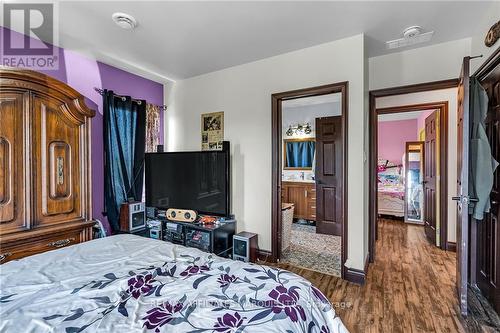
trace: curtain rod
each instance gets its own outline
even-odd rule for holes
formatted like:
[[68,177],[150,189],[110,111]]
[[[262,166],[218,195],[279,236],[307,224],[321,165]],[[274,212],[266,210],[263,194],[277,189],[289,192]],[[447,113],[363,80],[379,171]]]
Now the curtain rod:
[[[102,97],[104,94],[104,89],[94,87],[94,90],[100,94]],[[161,111],[165,111],[167,110],[167,106],[165,105],[154,105],[157,106]],[[113,94],[117,97],[121,98],[123,102],[124,100],[125,102],[126,97],[122,95],[117,94]],[[139,106],[142,102],[142,100],[140,100],[132,98],[132,101],[138,102]]]

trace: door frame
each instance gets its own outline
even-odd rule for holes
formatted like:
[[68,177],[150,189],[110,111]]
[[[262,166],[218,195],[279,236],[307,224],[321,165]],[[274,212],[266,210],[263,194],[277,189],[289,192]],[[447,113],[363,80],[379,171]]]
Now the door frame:
[[[479,287],[477,275],[478,275],[478,268],[477,270],[478,263],[477,259],[478,255],[478,227],[477,223],[472,222],[474,223],[470,223],[470,233],[468,238],[469,244],[468,263],[469,261],[469,272],[468,277],[470,285],[476,285]],[[492,74],[493,70],[500,64],[500,48],[497,48],[479,67],[474,73],[470,75],[470,79],[474,77],[482,84],[487,77]],[[474,60],[474,57],[470,58]],[[478,289],[482,290],[481,288]]]
[[271,252],[269,258],[275,263],[281,256],[281,205],[282,173],[282,101],[296,98],[317,96],[335,93],[341,93],[342,128],[343,152],[343,214],[341,242],[341,278],[344,278],[347,270],[345,264],[347,257],[348,221],[347,206],[347,183],[348,172],[347,167],[348,155],[347,151],[348,125],[348,81],[295,90],[272,94],[271,98],[272,108],[272,120],[271,124],[272,130],[272,210],[271,233]]
[[[369,91],[369,263],[375,262],[375,245],[377,237],[377,221],[378,217],[377,212],[377,201],[378,197],[377,188],[377,174],[376,170],[378,155],[378,114],[415,111],[425,110],[421,107],[445,108],[446,112],[440,112],[440,124],[446,125],[440,127],[440,137],[445,139],[440,141],[441,146],[440,151],[446,151],[446,154],[441,154],[440,166],[441,170],[440,188],[444,189],[440,194],[440,207],[447,206],[447,166],[448,144],[448,102],[438,102],[412,105],[380,109],[376,109],[376,98],[406,94],[453,88],[458,87],[458,78],[445,80],[383,89]],[[443,249],[447,249],[446,236],[442,237],[440,233],[440,244]],[[442,215],[439,222],[443,221],[447,228],[447,221]],[[448,213],[443,208],[440,213]],[[450,243],[449,250],[453,247]],[[442,227],[439,232],[443,233]]]
[[[420,147],[420,161],[421,167],[420,171],[424,170],[425,157],[425,153],[424,149],[425,143],[424,141],[407,141],[405,144],[405,162],[404,171],[408,170],[409,164],[409,152],[410,152],[409,148],[410,146],[419,145]],[[404,222],[406,223],[410,223],[421,224],[407,220],[408,213],[408,203],[405,199],[404,208]],[[409,197],[408,196],[408,191],[406,179],[406,175],[404,175],[405,179],[405,198]],[[421,213],[423,216],[423,212],[421,209]]]

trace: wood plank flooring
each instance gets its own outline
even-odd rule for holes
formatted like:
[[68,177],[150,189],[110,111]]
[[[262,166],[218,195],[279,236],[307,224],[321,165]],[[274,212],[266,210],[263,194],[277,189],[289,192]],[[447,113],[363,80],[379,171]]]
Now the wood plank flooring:
[[336,311],[350,332],[494,332],[499,330],[478,323],[471,315],[465,322],[460,315],[455,288],[455,253],[443,251],[427,242],[422,226],[404,224],[400,221],[383,220],[379,222],[379,239],[376,245],[376,262],[370,266],[365,286],[359,286],[332,276],[294,267],[287,264],[277,264],[283,268],[294,272],[309,280],[327,295],[333,304],[337,304]]

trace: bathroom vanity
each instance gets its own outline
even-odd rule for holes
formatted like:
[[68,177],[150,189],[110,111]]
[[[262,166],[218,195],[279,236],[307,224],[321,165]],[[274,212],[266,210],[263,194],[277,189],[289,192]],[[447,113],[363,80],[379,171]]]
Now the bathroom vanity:
[[312,180],[294,180],[292,181],[282,181],[282,202],[293,203],[295,207],[294,214],[294,218],[316,221],[316,191],[315,182]]

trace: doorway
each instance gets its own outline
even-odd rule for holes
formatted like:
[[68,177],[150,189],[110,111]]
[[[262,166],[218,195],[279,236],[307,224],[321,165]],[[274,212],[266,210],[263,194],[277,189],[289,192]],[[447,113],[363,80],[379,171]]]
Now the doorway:
[[[499,244],[500,240],[500,170],[498,166],[494,173],[492,189],[490,195],[490,212],[484,213],[483,220],[472,219],[470,223],[471,227],[470,238],[470,284],[475,284],[492,305],[498,314],[500,314],[500,248]],[[492,156],[496,161],[500,161],[500,119],[500,48],[497,53],[479,69],[476,75],[477,80],[484,89],[488,99],[485,125],[487,138],[490,145]]]
[[[344,277],[345,271],[347,231],[347,82],[272,94],[272,247],[271,260],[276,261],[281,260],[290,242],[290,231],[313,233],[310,241],[304,239],[304,243],[317,243],[318,249],[336,239],[340,243],[339,259],[336,264],[340,277]],[[338,113],[320,112],[320,104],[328,99],[334,100]],[[309,110],[315,109],[319,113],[299,111],[298,105],[304,109],[305,104]],[[300,114],[300,119],[291,117],[294,112]],[[321,260],[328,266],[332,260],[328,259]],[[302,260],[302,263],[308,262],[313,260]],[[293,212],[289,211],[292,206]]]
[[[377,173],[378,139],[377,119],[379,115],[387,114],[413,112],[424,110],[439,110],[438,120],[440,125],[438,132],[440,139],[435,146],[441,153],[437,161],[436,172],[439,172],[439,177],[436,178],[436,185],[440,190],[439,194],[434,201],[436,207],[440,207],[437,217],[440,223],[439,228],[436,232],[436,245],[445,250],[454,250],[456,245],[448,241],[448,158],[449,158],[448,149],[448,100],[424,103],[419,103],[414,98],[415,104],[403,104],[398,106],[384,107],[376,107],[376,99],[383,98],[391,97],[398,98],[402,95],[410,95],[414,97],[426,93],[430,94],[436,91],[445,91],[452,92],[456,99],[456,89],[458,85],[458,79],[449,80],[409,86],[392,88],[374,91],[370,91],[370,111],[369,115],[370,119],[370,156],[369,161],[370,165],[369,170],[370,174],[369,183],[370,198],[369,203],[369,258],[370,262],[374,262],[375,258],[375,242],[378,237],[377,227],[378,213]],[[424,151],[428,150],[424,147]]]

